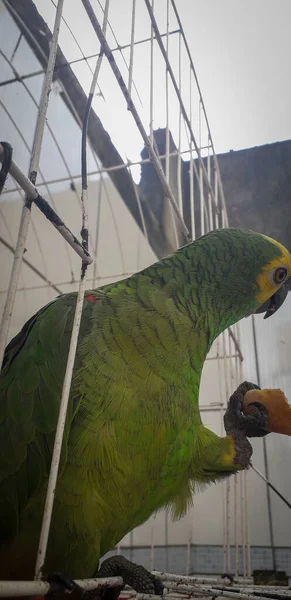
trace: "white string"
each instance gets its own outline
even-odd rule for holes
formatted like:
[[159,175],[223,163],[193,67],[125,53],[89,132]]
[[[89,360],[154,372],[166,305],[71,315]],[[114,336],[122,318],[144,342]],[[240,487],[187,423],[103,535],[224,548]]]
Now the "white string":
[[132,84],[133,70],[134,54],[135,32],[135,24],[136,4],[136,0],[132,0],[132,16],[131,31],[130,52],[129,70],[128,81],[128,91],[131,96],[132,90]]
[[[154,33],[152,24],[151,24],[150,47],[150,139],[152,146],[154,141],[153,135],[154,119]],[[154,0],[152,0],[152,9],[154,12]]]

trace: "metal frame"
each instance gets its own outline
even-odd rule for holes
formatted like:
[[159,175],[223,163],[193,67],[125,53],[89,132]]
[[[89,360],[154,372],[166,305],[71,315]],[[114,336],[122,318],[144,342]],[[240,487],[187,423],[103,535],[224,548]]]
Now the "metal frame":
[[[110,48],[106,36],[107,25],[113,31],[108,18],[109,0],[106,0],[102,27],[99,22],[89,0],[82,0],[94,30],[100,43],[100,51],[92,56],[97,58],[83,124],[82,149],[82,174],[73,176],[67,167],[68,177],[54,180],[55,182],[82,178],[82,193],[80,203],[82,215],[82,242],[78,241],[38,191],[35,185],[46,118],[48,99],[53,79],[55,61],[58,51],[58,36],[64,0],[58,0],[49,58],[43,88],[31,157],[30,176],[26,177],[12,160],[10,171],[18,186],[3,193],[9,194],[20,188],[25,192],[26,196],[16,250],[4,240],[0,240],[15,255],[0,336],[0,364],[3,357],[19,278],[22,259],[45,283],[59,293],[61,288],[49,281],[41,271],[23,257],[23,253],[31,215],[31,205],[36,204],[82,260],[78,295],[69,353],[62,393],[60,409],[36,565],[34,582],[0,582],[0,596],[11,596],[44,595],[50,590],[49,584],[41,580],[49,533],[63,435],[80,324],[86,280],[86,268],[93,260],[88,251],[89,239],[87,205],[87,177],[92,174],[102,177],[105,172],[110,173],[126,169],[132,182],[130,169],[133,165],[151,163],[155,170],[173,216],[173,227],[177,247],[179,231],[186,240],[189,234],[184,221],[181,181],[181,156],[187,152],[190,156],[190,208],[192,237],[195,238],[195,211],[194,182],[198,183],[200,191],[200,227],[202,233],[212,228],[227,226],[228,222],[221,179],[203,99],[185,35],[174,0],[167,0],[166,33],[161,34],[155,16],[154,0],[144,0],[149,16],[151,28],[151,37],[144,40],[135,40],[136,0],[132,0],[130,44]],[[88,174],[86,165],[87,129],[92,100],[95,92],[102,61],[105,57],[108,61],[146,147],[149,157],[138,162],[127,161],[101,168],[95,156],[96,170]],[[230,551],[230,519],[234,518],[235,530],[235,571],[238,576],[239,537],[242,545],[244,579],[241,584],[250,583],[251,572],[249,522],[246,473],[233,478],[233,507],[231,501],[232,482],[227,482],[223,489],[226,501],[224,507],[224,568],[231,570]],[[179,103],[179,122],[178,147],[176,151],[170,151],[170,133],[169,106],[166,98],[166,154],[159,154],[154,134],[154,43],[156,43],[164,60],[167,91],[172,85]],[[176,576],[165,573],[154,573],[165,582],[169,597],[202,596],[256,599],[250,592],[234,586],[231,590],[213,578],[206,579]],[[225,380],[227,395],[242,379],[242,356],[239,338],[239,330],[237,326],[223,334],[217,342],[217,357],[221,382]],[[136,44],[149,43],[151,55],[150,82],[150,113],[149,136],[132,96],[137,90],[134,80],[134,51]],[[188,57],[190,78],[190,101],[194,82],[199,93],[199,142],[194,136],[192,106],[188,115],[182,95],[181,60],[182,43]],[[174,75],[169,56],[169,36],[179,35],[179,55],[178,78]],[[129,48],[128,83],[123,79],[115,57],[115,52],[121,52],[123,48]],[[89,590],[101,585],[119,586],[122,582],[119,577],[103,580],[95,579],[76,581],[81,586]],[[138,190],[134,185],[134,193],[139,219],[145,238],[149,239],[146,221]],[[177,199],[170,186],[171,159],[177,157]],[[225,404],[221,394],[220,402],[201,407],[201,411],[218,411],[221,415]],[[190,570],[190,553],[192,541],[192,524],[190,518],[186,572]],[[169,14],[172,6],[179,28],[170,30]],[[1,86],[17,80],[23,82],[27,78],[43,72],[28,74],[19,78],[14,68],[15,79],[2,82]],[[181,133],[184,125],[188,141],[188,150],[182,150]],[[202,144],[202,125],[207,128],[207,146]],[[151,537],[151,565],[154,561],[153,531]],[[267,482],[286,504],[290,505],[265,477]],[[56,148],[60,151],[56,137],[50,128]],[[276,598],[287,596],[278,588]],[[99,279],[94,266],[93,282]],[[165,515],[165,538],[167,538],[167,515]],[[3,157],[3,149],[0,144],[0,163]],[[201,156],[205,149],[207,153],[206,159]],[[145,595],[137,594],[139,600],[143,599]],[[39,187],[51,182],[40,182]],[[94,254],[97,254],[97,236]],[[83,53],[82,61],[88,59]],[[62,160],[66,165],[65,157],[61,155]],[[254,468],[260,477],[264,476]],[[194,152],[198,165],[193,159]],[[129,275],[123,272],[120,276]]]
[[[108,17],[109,0],[107,0],[104,16],[103,28],[99,23],[89,1],[82,0],[101,45],[89,95],[83,130],[82,149],[82,232],[87,231],[82,244],[76,242],[75,238],[71,244],[83,260],[82,276],[81,276],[70,348],[62,395],[60,411],[55,441],[47,495],[36,566],[36,578],[40,580],[48,539],[59,461],[72,373],[80,323],[85,285],[85,273],[84,264],[93,262],[87,251],[88,239],[88,230],[86,207],[87,197],[86,132],[90,108],[103,56],[107,57],[126,101],[128,107],[131,111],[149,154],[149,159],[144,159],[141,163],[152,162],[162,186],[181,229],[187,236],[187,232],[181,212],[182,208],[181,189],[178,205],[169,184],[170,157],[178,156],[178,174],[182,154],[181,141],[177,152],[170,152],[169,139],[169,119],[167,115],[166,140],[166,154],[159,156],[153,134],[153,80],[152,76],[154,65],[152,56],[151,71],[151,116],[150,137],[148,137],[132,99],[135,37],[135,0],[133,0],[128,86],[126,86],[105,36]],[[220,194],[217,187],[213,193],[210,181],[211,176],[210,149],[211,136],[209,132],[207,150],[208,156],[206,169],[200,153],[202,145],[200,138],[200,149],[195,139],[191,122],[186,114],[181,95],[181,75],[179,75],[179,86],[177,86],[168,58],[168,38],[172,33],[169,29],[169,0],[167,1],[166,51],[162,45],[162,37],[157,27],[152,6],[145,0],[151,18],[151,49],[156,39],[165,60],[167,88],[171,80],[177,93],[180,107],[180,134],[183,116],[190,137],[191,177],[195,176],[203,187],[203,176],[211,199],[205,209],[206,227],[212,222],[212,209],[218,224]],[[51,221],[54,225],[58,217],[31,183],[13,162],[10,171],[17,183],[40,208],[45,208],[51,215]],[[56,20],[51,48],[52,57],[49,63],[50,67],[43,85],[46,90],[50,88],[53,73],[52,60],[56,58],[57,50],[57,36],[63,2],[58,7],[58,19]],[[132,167],[132,162],[106,168],[98,167],[97,174]],[[233,333],[231,331],[235,352],[235,360],[242,360],[242,355]],[[62,234],[69,243],[72,236],[63,223]],[[193,150],[199,158],[199,173],[193,160]],[[147,236],[141,205],[138,203],[145,234]],[[221,410],[221,407],[202,407],[202,410]],[[194,216],[194,196],[192,192],[191,197],[191,209]],[[202,194],[201,201],[203,208],[201,215],[204,224],[204,203]],[[179,45],[184,38],[180,27],[179,32]],[[42,127],[44,127],[44,111],[41,107]],[[200,111],[199,119],[200,129],[202,115]],[[165,173],[162,163],[165,157]],[[57,141],[52,131],[53,138],[57,146]],[[73,178],[68,169],[68,178]],[[176,227],[176,246],[178,246]],[[224,352],[223,362],[226,367]],[[136,197],[138,202],[139,198],[137,192]],[[168,104],[166,110],[168,116]],[[29,586],[24,587],[27,591]],[[181,63],[179,67],[181,74]]]

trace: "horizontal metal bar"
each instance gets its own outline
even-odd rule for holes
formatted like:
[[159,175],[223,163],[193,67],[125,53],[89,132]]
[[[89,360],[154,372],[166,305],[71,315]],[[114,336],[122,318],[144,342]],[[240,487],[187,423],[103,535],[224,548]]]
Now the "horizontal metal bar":
[[24,75],[20,76],[20,75],[0,82],[0,88],[14,83],[18,83],[23,81],[40,75],[44,75],[45,71],[43,69]]
[[228,586],[228,587],[215,584],[213,587],[214,590],[217,590],[229,592],[235,592],[239,598],[241,594],[248,594],[253,595],[257,597],[262,597],[270,599],[278,600],[282,598],[282,599],[286,600],[288,598],[291,600],[290,590],[283,587],[280,589],[273,590],[265,587],[263,591],[260,586],[256,587],[252,586],[247,588],[243,586]]
[[[201,584],[189,584],[185,583],[183,584],[174,582],[162,581],[169,589],[178,592],[187,593],[190,597],[191,595],[200,597],[209,596],[212,598],[218,597],[231,598],[238,598],[252,600],[270,598],[270,594],[266,593],[266,595],[259,590],[255,593],[252,588],[250,591],[245,587],[234,592],[231,588],[222,586],[209,586]],[[143,600],[143,595],[137,594],[137,599]],[[284,595],[285,599],[291,600],[290,592],[289,595]],[[278,597],[277,593],[272,595],[273,598]]]
[[[181,575],[163,572],[157,571],[153,571],[152,574],[160,579],[164,581],[171,581],[181,583],[196,584],[196,583],[209,585],[224,582],[230,578],[226,577],[225,578],[217,577],[198,577],[191,575]],[[242,580],[240,580],[241,583],[253,583],[253,580],[249,578],[245,578]],[[236,578],[235,581],[238,581]]]
[[[36,580],[32,581],[0,581],[0,597],[13,597],[40,596],[48,594],[51,591],[63,590],[63,588],[55,583],[51,585],[47,581]],[[156,572],[152,573],[164,582],[163,583],[168,590],[174,589],[183,593],[185,591],[194,593],[199,590],[205,592],[210,590],[204,587],[212,584],[218,584],[223,581],[221,578],[207,578],[198,577],[173,575],[168,573]],[[108,587],[112,588],[122,586],[123,582],[122,577],[114,577],[110,578],[97,578],[78,580],[74,580],[75,584],[87,591],[99,588]],[[141,595],[137,594],[137,598],[153,598],[153,596],[147,595]],[[248,583],[252,580],[240,580],[241,583]],[[214,595],[219,595],[218,590],[214,593],[214,588],[212,588]],[[123,595],[126,595],[127,590],[124,590]],[[133,590],[128,590],[130,596]],[[240,596],[237,592],[236,597]],[[229,597],[235,597],[232,595]]]
[[[47,289],[48,285],[59,286],[76,285],[79,283],[79,279],[75,280],[68,280],[59,282],[55,282],[53,285],[49,281],[47,285],[37,285],[18,288],[18,292],[24,291],[28,291],[42,289]],[[113,278],[117,278],[124,279],[131,276],[136,274],[136,272],[124,272],[122,273],[112,274],[104,276],[98,276],[90,278],[87,278],[87,283],[92,283],[96,280],[100,281],[107,280]],[[8,290],[0,290],[0,294],[6,294]],[[0,241],[2,241],[2,238],[0,238]]]
[[[161,580],[166,588],[170,593],[164,593],[164,595],[172,598],[174,596],[178,598],[185,594],[207,596],[213,592],[213,597],[223,595],[221,596],[232,598],[246,597],[250,599],[254,591],[252,578],[236,578],[231,589],[223,584],[228,578],[214,577],[201,577],[177,575],[175,574],[154,571],[151,573]],[[47,581],[33,581],[0,581],[0,597],[18,597],[47,595],[50,591],[57,591],[62,588],[55,584],[50,585]],[[74,580],[76,585],[88,591],[99,588],[104,587],[114,588],[123,585],[123,581],[121,577],[114,577],[110,578],[97,578],[78,580]],[[260,588],[260,593],[255,592],[255,597],[266,597],[263,592],[273,592],[267,586]],[[127,589],[123,591],[123,596],[130,597],[136,593],[131,589]],[[144,599],[148,600],[156,597],[144,594],[137,594],[136,598]],[[285,589],[277,587],[275,591],[286,599]],[[249,585],[253,586],[248,590],[246,587],[242,595],[238,585]],[[175,591],[179,594],[172,594],[171,591]]]
[[[103,167],[97,170],[87,172],[88,177],[119,170],[148,163],[152,160],[148,158],[135,161],[131,161],[129,160],[125,163],[118,165],[112,166],[107,168]],[[38,187],[51,185],[68,181],[73,181],[81,178],[81,174],[77,174],[70,177],[66,176],[61,178],[43,181],[38,183]],[[169,154],[169,157],[177,156],[185,154],[189,154],[189,150],[185,150],[180,152],[177,150]],[[13,192],[17,191],[17,188],[13,188],[2,192],[2,195],[9,194]],[[164,155],[158,155],[160,159],[165,159],[167,155],[163,154]],[[203,146],[200,150],[206,150],[210,148],[209,146]]]
[[[20,75],[10,79],[0,82],[0,87],[19,82],[23,80],[44,74],[46,72],[43,70],[40,70],[20,76]],[[85,61],[86,62],[91,59],[96,58],[100,56],[100,52],[89,55],[85,55],[81,58],[76,59],[60,65],[56,68],[56,73],[60,70],[72,65]],[[110,51],[116,52],[124,50],[129,48],[131,44],[126,44],[124,45],[119,45],[115,47]],[[147,38],[136,41],[135,42],[134,46],[146,43],[151,41],[151,38]],[[175,29],[168,33],[161,34],[161,37],[166,37],[164,36],[180,33],[180,29]]]
[[[44,198],[39,193],[37,189],[21,170],[14,161],[11,162],[10,173],[11,175],[26,194],[28,199],[36,204],[41,211],[57,230],[68,243],[82,259],[85,264],[91,264],[93,260],[89,253],[84,249],[82,245]],[[0,163],[3,159],[3,148],[0,143]]]
[[204,412],[221,412],[221,411],[223,407],[226,409],[226,405],[220,404],[218,405],[213,405],[215,406],[207,405],[201,405],[199,406],[199,410],[201,413]]
[[[51,590],[56,591],[59,589],[63,591],[62,586],[58,587],[55,583],[51,586],[47,581],[35,580],[33,581],[0,581],[0,596],[5,598],[19,596],[19,597],[32,596],[40,596],[48,594]],[[88,591],[98,588],[105,587],[117,587],[123,585],[123,581],[121,577],[114,577],[110,578],[103,578],[95,579],[97,578],[78,580],[74,580],[77,585]]]

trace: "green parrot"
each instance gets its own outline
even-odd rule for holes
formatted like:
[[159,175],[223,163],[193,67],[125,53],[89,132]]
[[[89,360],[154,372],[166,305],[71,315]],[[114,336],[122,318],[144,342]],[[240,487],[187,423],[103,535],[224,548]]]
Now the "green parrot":
[[[93,577],[97,571],[100,558],[111,549],[130,531],[163,507],[169,508],[176,519],[185,513],[197,488],[248,467],[252,449],[247,437],[266,434],[267,411],[259,403],[250,417],[242,414],[243,395],[252,385],[241,386],[231,397],[225,417],[226,436],[221,438],[202,425],[198,401],[202,368],[211,344],[221,332],[244,317],[265,310],[268,317],[279,308],[286,296],[291,274],[291,255],[281,244],[261,234],[238,229],[224,229],[211,232],[164,259],[125,280],[86,292],[71,389],[47,555],[44,567],[46,573],[60,572],[78,578]],[[33,316],[7,347],[0,379],[0,579],[28,579],[33,577],[51,458],[77,294],[69,293],[58,297]],[[122,574],[126,582],[137,583],[133,575],[135,567],[120,557],[110,557],[97,574]],[[157,592],[160,585],[144,571],[140,577],[145,579],[143,590]]]

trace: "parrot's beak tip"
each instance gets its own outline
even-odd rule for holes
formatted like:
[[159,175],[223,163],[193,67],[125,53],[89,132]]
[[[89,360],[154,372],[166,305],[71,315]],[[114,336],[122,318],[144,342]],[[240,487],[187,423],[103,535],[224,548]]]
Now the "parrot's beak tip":
[[255,314],[265,312],[264,319],[266,319],[274,315],[284,302],[290,289],[290,284],[291,278],[286,283],[279,288],[276,293],[272,295],[270,299],[258,308],[255,312]]
[[278,305],[276,301],[275,295],[273,295],[270,300],[269,306],[268,309],[265,313],[263,318],[266,319],[270,317],[275,314],[280,307],[282,305]]

